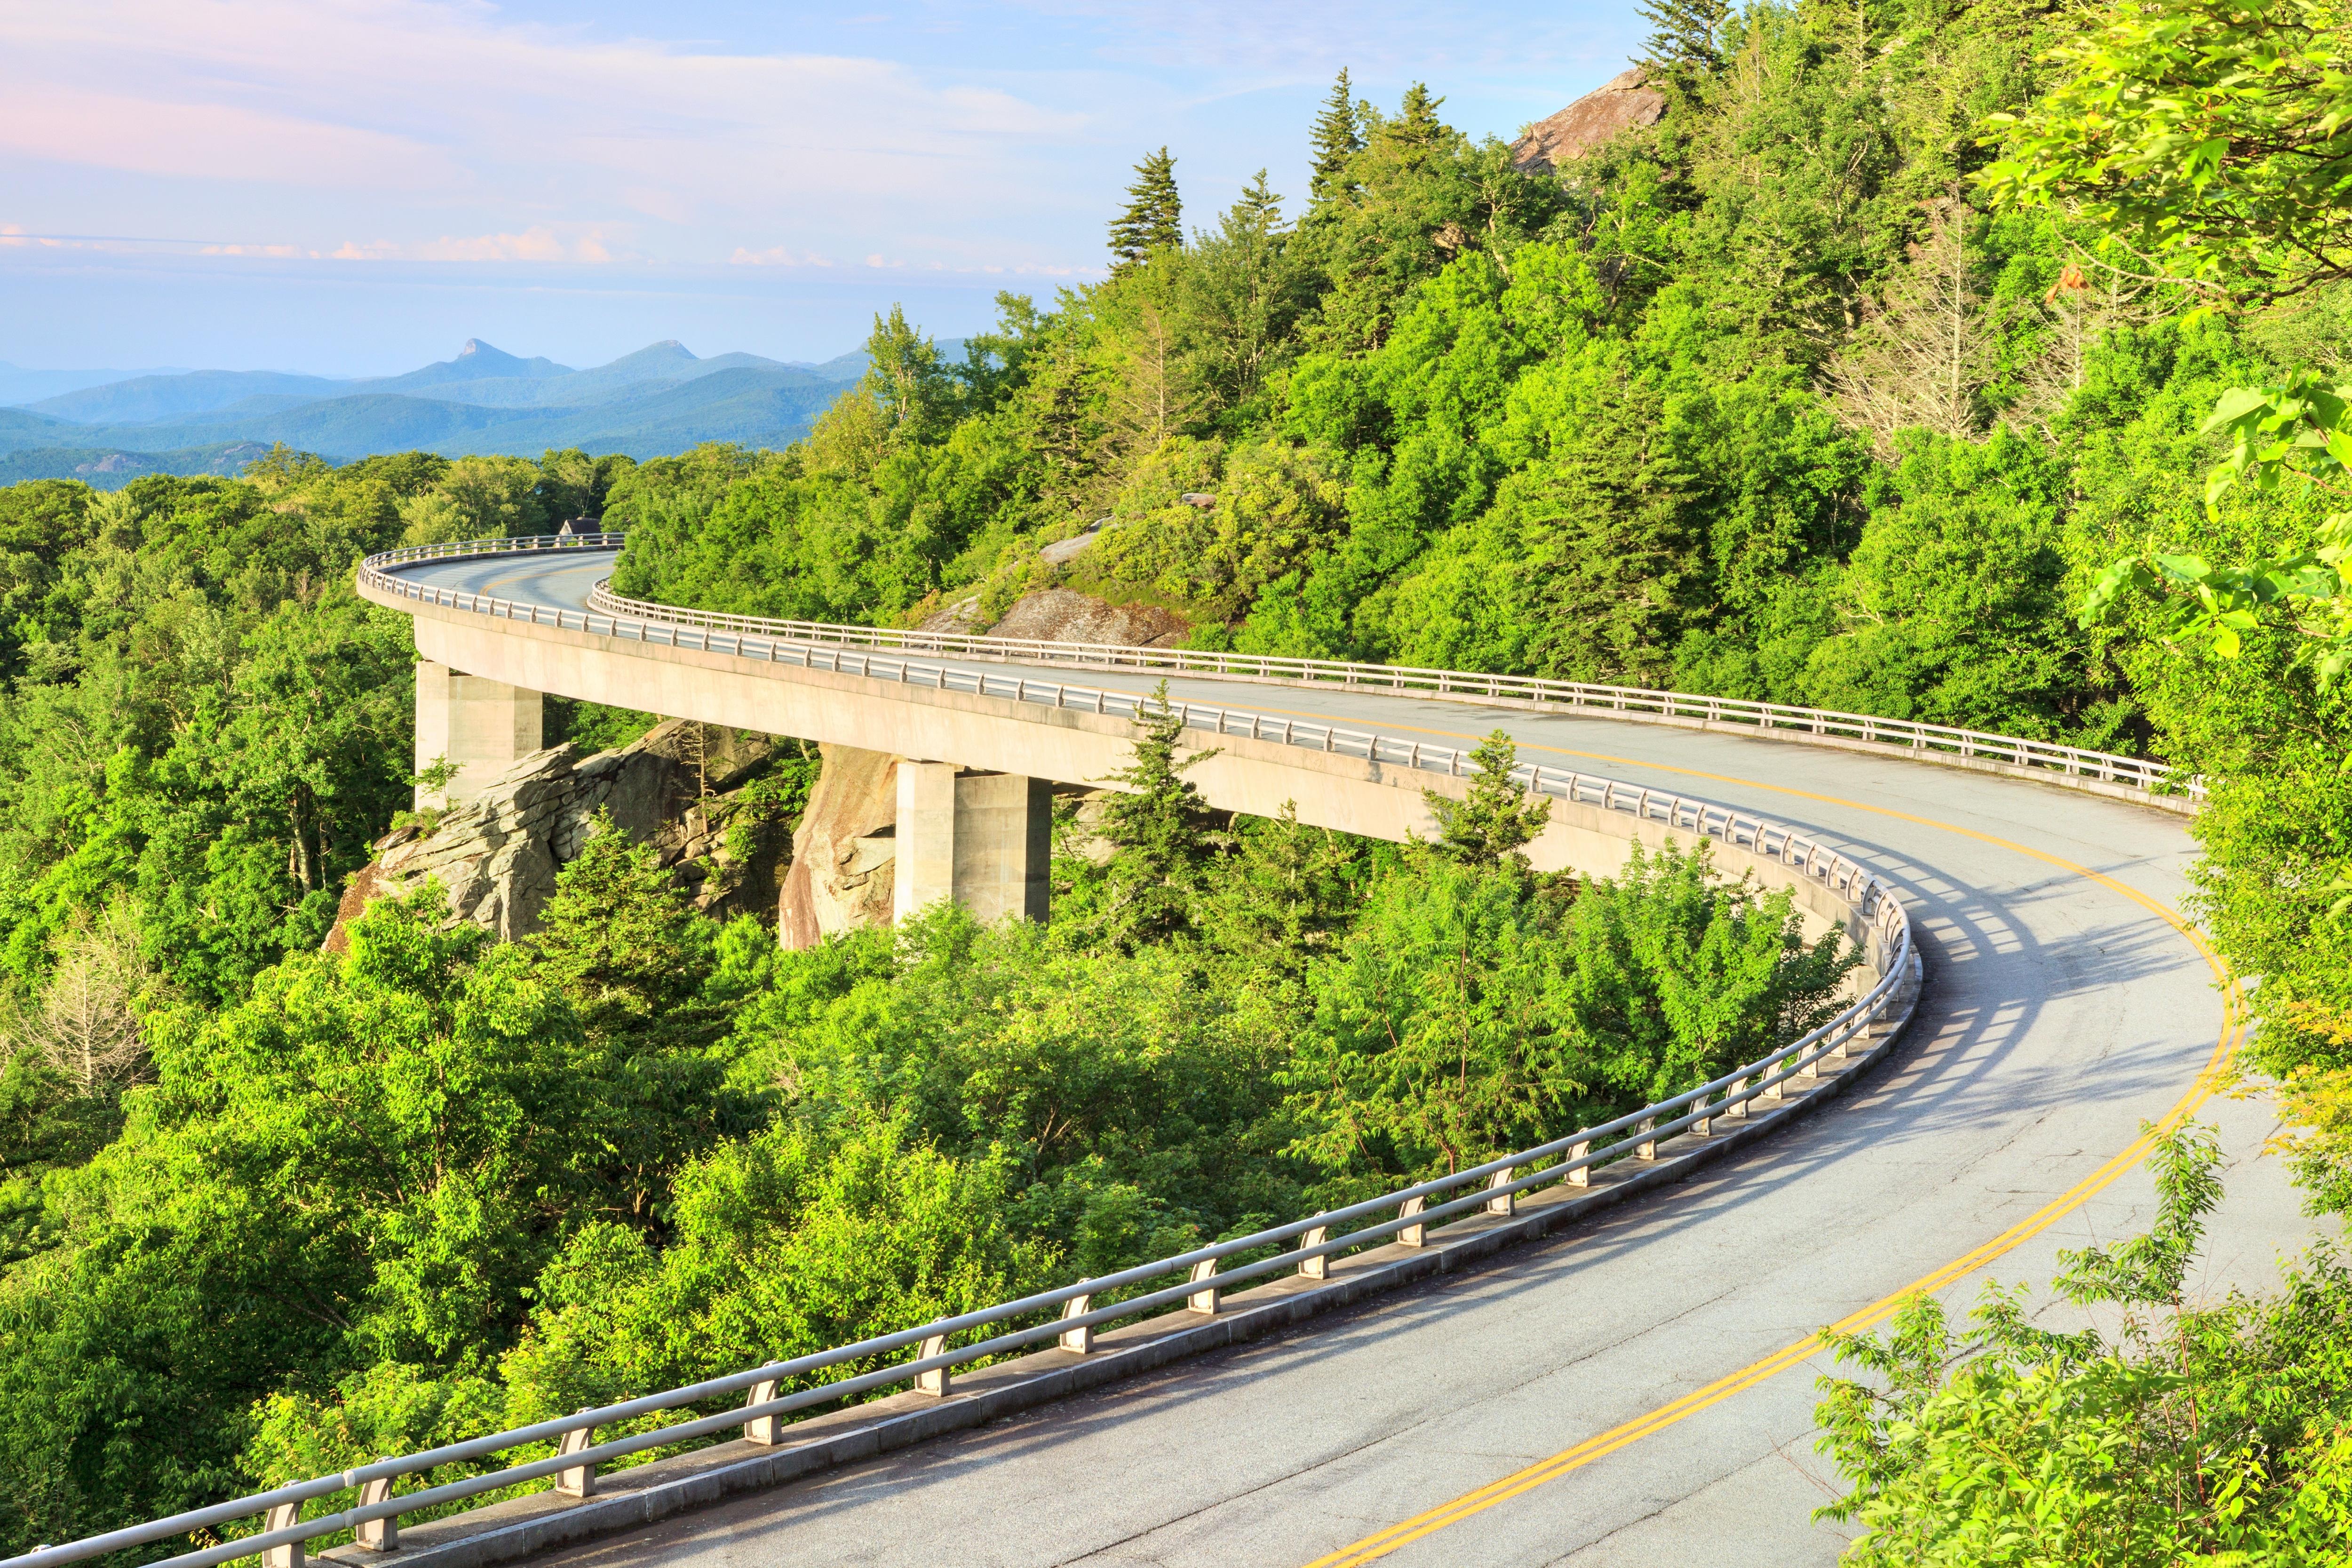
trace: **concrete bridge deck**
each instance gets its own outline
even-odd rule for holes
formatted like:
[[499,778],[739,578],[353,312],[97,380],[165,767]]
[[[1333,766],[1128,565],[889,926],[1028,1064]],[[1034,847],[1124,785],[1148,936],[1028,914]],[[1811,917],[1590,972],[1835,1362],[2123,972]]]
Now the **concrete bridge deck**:
[[[2048,1222],[1941,1293],[1964,1307],[1986,1279],[2045,1280],[2058,1251],[2144,1226],[2151,1190],[2137,1170],[2084,1192],[2140,1127],[2188,1097],[2231,1029],[2215,970],[2178,917],[2194,847],[2182,817],[2056,788],[1778,742],[1345,689],[1289,689],[1179,677],[1171,696],[1463,745],[1502,727],[1528,758],[1705,796],[1820,834],[1906,891],[1925,952],[1927,991],[1909,1039],[1885,1070],[1800,1134],[1769,1141],[1675,1190],[1562,1237],[1319,1323],[1011,1420],[573,1550],[565,1560],[722,1568],[775,1563],[1293,1565],[1384,1560],[1402,1563],[1831,1563],[1842,1541],[1807,1517],[1839,1484],[1811,1447],[1815,1357],[1709,1398],[1668,1425],[1644,1419],[2026,1226]],[[2273,1162],[2254,1158],[2273,1122],[2261,1100],[2206,1100],[2236,1162],[2201,1285],[2264,1284],[2314,1231]],[[609,553],[430,563],[408,575],[577,611]],[[566,688],[595,661],[545,627],[461,616],[470,646],[535,644],[541,689],[637,707],[633,692]],[[1573,1451],[1537,1485],[1395,1530],[1539,1460]],[[1044,678],[1143,692],[1156,676],[1055,668]],[[744,724],[740,715],[693,711],[697,676],[667,688],[687,696],[672,715]],[[1057,742],[1040,710],[1039,755]]]

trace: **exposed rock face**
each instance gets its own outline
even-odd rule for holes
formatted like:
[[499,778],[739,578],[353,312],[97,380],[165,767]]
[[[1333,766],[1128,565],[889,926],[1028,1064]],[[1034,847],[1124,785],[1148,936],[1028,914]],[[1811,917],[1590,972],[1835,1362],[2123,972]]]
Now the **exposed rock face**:
[[1022,639],[1139,647],[1171,647],[1190,631],[1190,623],[1171,611],[1150,605],[1113,605],[1101,599],[1068,589],[1056,588],[1025,595],[988,632],[991,636]]
[[570,743],[542,750],[510,764],[476,800],[442,815],[428,831],[415,825],[397,829],[376,844],[376,859],[349,882],[323,950],[334,953],[347,947],[346,927],[374,898],[404,895],[437,877],[448,894],[451,924],[472,921],[508,942],[535,932],[562,865],[579,856],[599,811],[609,811],[616,826],[655,849],[658,860],[695,889],[696,906],[719,916],[744,910],[764,912],[773,896],[778,856],[772,849],[739,863],[724,848],[727,793],[758,770],[774,752],[771,740],[675,721],[664,723],[627,747],[584,757]]
[[891,923],[895,881],[898,758],[890,754],[827,744],[822,746],[823,769],[793,836],[792,859],[779,902],[779,936],[785,948],[805,949],[839,931]]
[[1644,68],[1636,65],[1548,118],[1534,124],[1510,146],[1515,163],[1522,172],[1538,173],[1558,169],[1624,131],[1652,125],[1663,116],[1667,102],[1663,95],[1648,85]]
[[972,595],[946,605],[922,620],[915,629],[926,632],[960,636],[980,635],[985,630],[985,619],[981,616],[979,595]]

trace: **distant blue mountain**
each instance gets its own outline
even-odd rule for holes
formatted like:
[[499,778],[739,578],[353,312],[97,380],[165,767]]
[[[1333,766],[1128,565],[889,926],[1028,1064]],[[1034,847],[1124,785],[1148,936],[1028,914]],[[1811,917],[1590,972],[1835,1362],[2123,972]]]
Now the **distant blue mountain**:
[[184,367],[153,367],[138,370],[58,370],[27,369],[0,361],[0,406],[17,406],[85,388],[119,383],[137,377],[186,374]]
[[[73,477],[106,486],[148,472],[202,472],[208,462],[240,464],[279,442],[339,461],[383,452],[424,448],[451,455],[538,452],[567,447],[646,458],[673,454],[709,440],[778,447],[803,436],[824,408],[866,372],[862,351],[814,364],[791,364],[738,352],[700,359],[675,340],[658,342],[601,366],[577,371],[543,358],[523,359],[472,339],[455,358],[397,376],[342,381],[274,372],[200,372],[134,376],[108,385],[75,388],[21,409],[0,408],[0,476]],[[961,339],[940,342],[943,357],[960,357]]]
[[536,380],[573,374],[572,368],[543,358],[521,359],[470,338],[455,358],[394,377],[373,379],[357,384],[372,392],[402,393],[488,380]]
[[350,384],[316,376],[271,372],[198,371],[163,375],[145,375],[46,398],[31,405],[31,411],[85,425],[138,424],[215,411],[257,395],[272,394],[314,397],[333,395]]

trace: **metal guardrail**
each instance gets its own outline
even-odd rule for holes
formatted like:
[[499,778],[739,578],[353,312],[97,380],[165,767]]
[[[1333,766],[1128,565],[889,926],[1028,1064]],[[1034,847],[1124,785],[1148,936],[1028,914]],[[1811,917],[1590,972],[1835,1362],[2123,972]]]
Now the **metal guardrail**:
[[[734,633],[819,647],[881,648],[1006,662],[1061,664],[1087,668],[1132,668],[1433,693],[1443,697],[1521,700],[1580,710],[1736,724],[1773,731],[1853,739],[2095,779],[2157,795],[2201,799],[2207,791],[2200,777],[2180,778],[2169,764],[2019,737],[1839,711],[1650,689],[1416,668],[1213,652],[992,637],[737,616],[675,607],[612,595],[607,578],[595,584],[587,601],[599,620]],[[614,531],[565,537],[541,536],[413,547],[368,558],[360,577],[392,594],[418,596],[383,569],[432,559],[549,549],[619,549],[626,535]],[[587,621],[580,611],[560,611],[549,625]],[[474,597],[440,590],[441,604]],[[688,646],[717,647],[707,639]]]
[[1428,692],[1449,697],[1510,699],[1562,706],[1855,739],[2088,777],[2160,794],[2203,796],[2202,781],[2179,778],[2168,765],[2142,759],[1990,732],[1853,713],[1654,689],[1418,668],[1179,649],[1148,648],[879,628],[729,615],[675,607],[615,595],[600,581],[588,599],[592,609],[651,623],[751,633],[811,643],[890,648],[944,656],[1100,668],[1121,668]]
[[[1788,827],[1707,802],[1564,770],[1526,766],[1514,772],[1532,791],[1722,839],[1778,861],[1832,891],[1867,923],[1876,984],[1826,1023],[1732,1072],[1632,1112],[1511,1154],[1361,1203],[964,1314],[572,1415],[337,1472],[7,1560],[9,1568],[48,1568],[259,1517],[260,1532],[165,1559],[163,1568],[202,1568],[262,1553],[289,1564],[306,1541],[351,1530],[363,1549],[394,1550],[397,1517],[551,1477],[561,1492],[590,1495],[598,1465],[734,1430],[757,1445],[784,1442],[790,1415],[900,1383],[944,1397],[956,1367],[1048,1342],[1088,1354],[1097,1327],[1171,1308],[1213,1315],[1234,1286],[1289,1270],[1324,1279],[1332,1256],[1382,1243],[1425,1247],[1430,1226],[1469,1214],[1514,1212],[1519,1194],[1559,1184],[1587,1185],[1593,1168],[1621,1161],[1654,1159],[1659,1140],[1746,1116],[1756,1100],[1781,1100],[1789,1082],[1817,1078],[1823,1059],[1843,1058],[1888,1008],[1910,963],[1913,928],[1899,898],[1869,869]],[[1192,727],[1210,728],[1455,774],[1477,771],[1462,751],[1192,705],[1170,704]],[[476,613],[646,638],[651,627],[542,606],[406,583],[383,567],[482,550],[431,545],[370,559],[362,576],[381,590]],[[932,667],[915,681],[1143,718],[1159,711],[1150,699]],[[704,631],[682,646],[905,680],[922,666]],[[394,1495],[398,1481],[441,1467],[551,1442],[558,1451],[467,1479]],[[742,1405],[599,1443],[597,1429],[738,1395]],[[783,1384],[913,1348],[912,1359],[787,1393]],[[355,1489],[354,1506],[303,1519],[304,1503]],[[597,548],[595,535],[551,543],[498,542],[502,550]],[[1097,1308],[1095,1299],[1173,1277],[1181,1279]],[[1228,1261],[1271,1246],[1283,1250],[1251,1262]],[[951,674],[981,686],[947,686]]]

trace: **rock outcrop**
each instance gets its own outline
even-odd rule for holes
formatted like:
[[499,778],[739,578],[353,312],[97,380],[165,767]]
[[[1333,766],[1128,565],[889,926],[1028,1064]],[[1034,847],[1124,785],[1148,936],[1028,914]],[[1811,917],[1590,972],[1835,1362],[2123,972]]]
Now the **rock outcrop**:
[[891,923],[895,886],[898,757],[888,754],[826,743],[821,747],[823,769],[793,837],[791,867],[783,880],[778,910],[779,939],[786,948],[803,950],[842,931]]
[[1066,588],[1053,588],[1023,596],[989,632],[989,636],[1034,640],[1103,644],[1129,647],[1170,647],[1191,631],[1190,622],[1171,611],[1152,605],[1114,605],[1102,599]]
[[1666,99],[1648,84],[1644,68],[1636,65],[1546,119],[1533,123],[1510,147],[1516,166],[1528,174],[1559,169],[1620,133],[1655,123],[1665,113]]
[[404,895],[435,877],[447,892],[451,924],[469,921],[488,927],[503,942],[540,930],[541,910],[555,891],[557,870],[580,853],[600,812],[609,812],[614,826],[646,845],[693,890],[695,905],[716,916],[772,908],[782,854],[781,834],[740,860],[728,847],[725,830],[733,792],[772,757],[775,742],[766,738],[672,720],[626,747],[585,757],[571,743],[541,750],[511,764],[474,800],[429,821],[399,827],[375,844],[376,858],[348,883],[324,951],[340,952],[348,944],[344,928],[375,898]]

